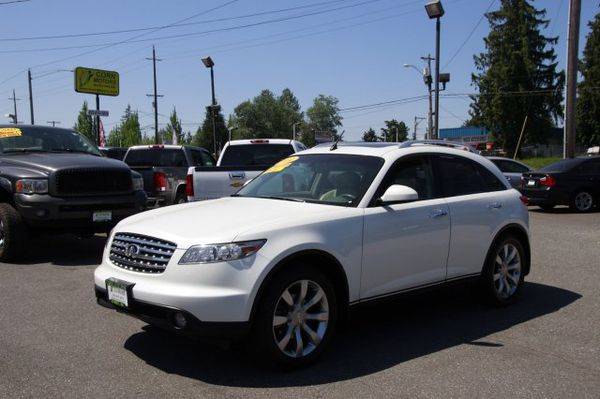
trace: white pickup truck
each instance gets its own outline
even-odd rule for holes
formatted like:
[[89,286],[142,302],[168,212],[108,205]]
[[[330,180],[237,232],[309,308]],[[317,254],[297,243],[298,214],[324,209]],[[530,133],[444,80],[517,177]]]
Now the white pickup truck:
[[292,154],[306,149],[305,145],[298,141],[285,139],[253,139],[249,140],[236,140],[226,143],[222,151],[215,167],[190,167],[187,174],[186,187],[188,202],[197,201],[224,197],[232,195],[248,181],[253,179],[274,164]]

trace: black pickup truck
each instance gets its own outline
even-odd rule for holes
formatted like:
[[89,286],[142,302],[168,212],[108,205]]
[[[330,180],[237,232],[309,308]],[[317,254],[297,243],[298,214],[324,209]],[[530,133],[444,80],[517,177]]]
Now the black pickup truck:
[[102,157],[97,148],[83,136],[72,130],[39,126],[17,125],[0,125],[0,261],[18,260],[28,245],[29,233],[64,232],[86,235],[96,232],[107,232],[120,220],[144,209],[146,201],[142,178],[122,162]]
[[148,197],[148,207],[169,205],[187,202],[186,181],[189,168],[198,166],[205,167],[214,167],[216,162],[210,153],[205,149],[200,147],[176,145],[142,145],[129,148],[123,160],[133,170],[141,174],[144,181],[144,188]]

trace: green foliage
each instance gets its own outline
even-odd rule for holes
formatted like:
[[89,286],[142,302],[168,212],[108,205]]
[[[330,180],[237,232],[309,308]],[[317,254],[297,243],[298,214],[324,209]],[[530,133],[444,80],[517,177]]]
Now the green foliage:
[[338,105],[339,101],[338,99],[332,96],[326,96],[322,94],[315,98],[311,107],[307,109],[307,124],[306,128],[308,131],[301,137],[305,138],[307,133],[313,132],[313,139],[314,137],[314,132],[327,132],[333,135],[333,139],[337,138],[338,129],[342,124],[342,118],[339,113],[340,110]]
[[[206,109],[205,118],[202,125],[200,126],[191,140],[191,145],[202,147],[213,153],[213,129],[211,108],[209,105]],[[228,130],[223,116],[219,109],[215,116],[215,120],[217,149],[217,154],[220,150],[228,140]]]
[[250,100],[244,101],[235,108],[233,114],[230,118],[230,126],[235,126],[235,138],[291,138],[293,124],[302,121],[303,117],[298,100],[290,90],[286,88],[282,91],[281,95],[277,97],[269,90],[264,90],[257,96]]
[[[402,142],[406,140],[408,136],[408,128],[406,124],[402,121],[398,121],[395,119],[383,122],[385,123],[385,127],[381,129],[382,141],[391,142],[396,142],[394,141]],[[398,134],[398,140],[396,140],[396,131]]]
[[[556,54],[553,47],[559,38],[549,38],[542,35],[540,30],[547,28],[549,21],[545,19],[546,10],[538,10],[527,0],[502,0],[500,10],[486,14],[490,27],[490,34],[484,39],[486,51],[474,57],[477,73],[472,75],[472,84],[477,87],[480,95],[472,97],[473,102],[469,111],[471,118],[466,125],[486,127],[491,131],[496,141],[500,143],[509,154],[515,149],[525,116],[529,117],[524,142],[536,143],[545,142],[547,133],[562,117],[562,108],[564,77],[563,72],[557,72]],[[525,91],[534,93],[520,94],[512,93]]]
[[92,143],[96,143],[96,136],[94,126],[94,122],[92,116],[88,115],[88,106],[87,101],[84,101],[81,109],[78,115],[77,120],[73,128],[76,131],[88,138]]
[[381,137],[377,135],[374,129],[370,128],[367,131],[363,132],[362,139],[365,142],[376,142],[381,141]]
[[121,118],[121,122],[112,129],[108,137],[107,142],[108,146],[125,147],[141,144],[142,142],[142,135],[140,127],[138,112],[132,110],[130,105],[127,105],[125,112]]
[[173,140],[174,134],[177,139],[177,144],[187,144],[190,142],[186,142],[186,136],[183,131],[180,118],[179,120],[175,107],[170,114],[169,122],[165,128],[160,131],[160,136],[164,144],[171,144],[175,142]]
[[590,32],[587,37],[586,44],[583,53],[583,58],[580,64],[580,70],[583,78],[579,86],[579,95],[577,105],[577,125],[578,141],[582,144],[589,146],[600,144],[600,13],[598,13],[593,20],[589,22]]
[[536,170],[551,164],[557,162],[563,158],[560,157],[540,157],[536,158],[532,158],[522,159],[520,161],[526,164]]

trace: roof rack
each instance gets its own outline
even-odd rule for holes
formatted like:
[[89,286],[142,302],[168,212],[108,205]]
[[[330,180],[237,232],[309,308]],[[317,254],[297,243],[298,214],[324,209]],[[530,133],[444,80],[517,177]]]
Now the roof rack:
[[462,143],[442,140],[409,140],[411,141],[406,141],[399,144],[399,148],[407,148],[417,146],[429,145],[440,146],[458,149],[468,151],[473,153],[477,153],[473,148],[466,144]]

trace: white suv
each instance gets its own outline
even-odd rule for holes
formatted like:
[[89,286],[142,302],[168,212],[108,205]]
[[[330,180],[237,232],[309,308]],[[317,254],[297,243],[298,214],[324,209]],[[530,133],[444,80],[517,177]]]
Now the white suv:
[[117,225],[109,237],[101,265],[94,271],[97,302],[159,326],[184,333],[226,336],[249,334],[253,348],[264,358],[290,366],[304,365],[316,359],[334,336],[336,325],[354,304],[459,280],[476,280],[488,301],[501,306],[512,301],[519,292],[530,267],[528,215],[524,200],[489,160],[467,151],[434,145],[410,143],[387,145],[350,144],[313,148],[282,160],[249,183],[232,197],[153,210],[130,217]]

